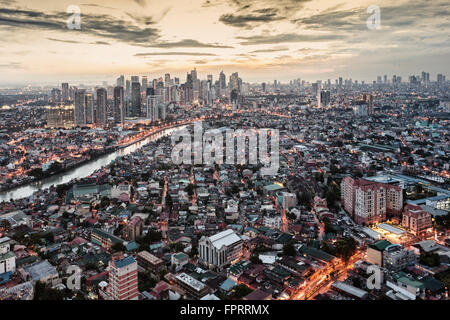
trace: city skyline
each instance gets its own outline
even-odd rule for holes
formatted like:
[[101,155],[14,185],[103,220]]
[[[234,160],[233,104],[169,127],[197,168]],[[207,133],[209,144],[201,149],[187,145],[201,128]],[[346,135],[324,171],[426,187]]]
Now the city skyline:
[[[447,33],[449,6],[445,1],[403,1],[392,4],[386,1],[375,3],[380,7],[381,29],[370,30],[365,22],[372,15],[366,12],[372,1],[345,1],[336,5],[333,1],[303,1],[285,0],[276,2],[266,1],[199,0],[180,3],[175,0],[160,3],[153,1],[92,1],[88,4],[78,1],[60,1],[56,5],[49,1],[16,0],[12,1],[1,1],[0,18],[0,31],[3,47],[0,51],[3,58],[0,68],[4,76],[0,81],[1,85],[15,84],[56,83],[62,81],[91,83],[106,80],[113,81],[118,74],[159,76],[168,73],[183,79],[187,71],[196,67],[200,75],[217,74],[222,70],[228,75],[236,71],[248,82],[262,82],[276,79],[283,82],[298,78],[313,82],[319,79],[353,78],[370,83],[378,76],[398,74],[406,80],[411,73],[430,72],[433,82],[437,73],[449,73],[447,62],[450,51]],[[67,8],[72,5],[80,6],[81,14],[81,30],[68,30],[67,25]]]

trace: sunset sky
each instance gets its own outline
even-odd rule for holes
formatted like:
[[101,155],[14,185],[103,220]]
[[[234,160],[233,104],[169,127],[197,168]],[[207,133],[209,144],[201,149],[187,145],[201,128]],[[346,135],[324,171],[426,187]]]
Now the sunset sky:
[[[168,72],[184,81],[187,71],[196,67],[201,78],[212,72],[216,80],[221,69],[228,75],[237,70],[244,81],[287,81],[297,78],[314,81],[342,77],[369,81],[376,80],[377,75],[401,75],[405,77],[425,71],[430,72],[433,81],[438,73],[450,74],[450,2],[446,0],[377,1],[301,0],[100,0],[15,0],[0,0],[0,84],[9,84],[72,81],[83,82],[107,80],[111,82],[120,74],[158,77]],[[69,30],[65,24],[69,16],[66,9],[71,5],[78,5],[81,10],[81,30]],[[381,30],[369,30],[365,22],[370,15],[365,11],[372,4],[381,8]]]

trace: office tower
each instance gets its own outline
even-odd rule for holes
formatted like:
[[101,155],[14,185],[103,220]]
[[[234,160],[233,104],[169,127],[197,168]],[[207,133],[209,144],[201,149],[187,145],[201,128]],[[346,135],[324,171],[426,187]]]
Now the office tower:
[[148,78],[145,76],[143,76],[142,79],[142,86],[141,88],[142,92],[146,92],[146,90],[148,86]]
[[443,83],[447,80],[445,80],[446,77],[442,74],[438,74],[437,77],[437,82],[439,83]]
[[330,106],[331,102],[331,92],[327,90],[323,91],[321,91],[320,96],[321,94],[321,98],[320,99],[323,106]]
[[125,89],[126,93],[126,96],[130,96],[131,92],[131,84],[130,80],[126,80],[126,85]]
[[262,90],[264,94],[266,91],[266,83],[263,82],[262,85]]
[[177,77],[174,78],[174,83],[175,85],[179,85],[180,83],[180,79]]
[[213,84],[213,75],[207,75],[207,80],[210,84],[211,88]]
[[74,112],[74,118],[75,126],[81,126],[86,124],[86,120],[85,95],[85,90],[76,90],[74,96],[74,103],[75,107]]
[[194,70],[191,71],[191,77],[193,82],[194,82],[198,79],[197,76],[197,72],[195,67]]
[[117,124],[124,124],[125,112],[124,93],[124,89],[122,86],[118,86],[114,88],[114,107],[113,112],[114,122]]
[[125,85],[125,79],[124,75],[121,75],[117,80],[117,84],[115,84],[119,87],[124,87]]
[[139,82],[139,76],[131,76],[131,83],[136,82],[140,83]]
[[339,77],[339,87],[342,88],[343,84],[343,78],[341,77]]
[[159,111],[162,100],[160,95],[150,95],[148,96],[147,97],[147,117],[151,122],[159,120]]
[[165,73],[165,77],[164,86],[166,87],[170,87],[171,85],[171,80],[170,75],[168,72],[166,75]]
[[383,77],[379,76],[377,78],[377,84],[381,84],[382,82],[382,78]]
[[219,76],[219,94],[222,96],[226,94],[226,77],[222,70]]
[[51,102],[55,104],[59,104],[61,101],[62,96],[61,94],[61,90],[54,88],[51,92]]
[[237,71],[230,76],[230,85],[229,87],[230,91],[236,90],[239,94],[240,90],[239,83],[239,77]]
[[387,82],[387,75],[384,75],[384,84],[387,84],[388,80]]
[[85,103],[86,123],[89,124],[93,124],[94,122],[94,102],[93,95],[90,93],[86,93],[85,96]]
[[320,108],[321,106],[321,94],[320,83],[318,82],[312,84],[312,93],[314,97],[315,95],[317,102],[317,107]]
[[65,102],[69,100],[69,84],[67,83],[62,83],[62,101]]
[[108,296],[113,300],[138,300],[138,276],[137,263],[132,256],[117,255],[112,257],[112,259],[109,263],[108,267],[109,273],[109,284],[107,290]]
[[139,118],[141,115],[141,92],[140,83],[138,82],[132,82],[131,103],[132,101],[131,108],[131,117],[135,117]]
[[105,127],[106,126],[107,114],[107,93],[106,89],[100,87],[97,91],[97,95],[96,124],[101,127]]

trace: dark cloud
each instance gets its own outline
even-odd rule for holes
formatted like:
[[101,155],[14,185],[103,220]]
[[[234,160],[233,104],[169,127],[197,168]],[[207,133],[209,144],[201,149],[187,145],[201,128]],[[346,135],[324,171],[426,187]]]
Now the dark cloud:
[[57,31],[66,31],[69,38],[72,38],[84,34],[113,40],[139,46],[144,46],[158,39],[160,33],[158,29],[146,25],[142,26],[136,19],[134,23],[130,21],[124,20],[105,14],[101,15],[95,14],[82,14],[81,19],[81,30],[71,30],[67,29],[67,19],[71,16],[64,12],[59,12],[47,13],[34,10],[16,9],[0,8],[0,31],[2,28],[37,29],[50,32]]
[[208,7],[224,3],[228,5],[236,8],[236,12],[223,14],[219,19],[220,22],[230,26],[248,29],[252,29],[264,23],[268,23],[276,21],[287,20],[296,15],[303,7],[303,5],[312,0],[279,0],[275,1],[271,0],[261,0],[257,1],[253,0],[227,0],[223,1],[208,1],[202,5]]
[[223,23],[234,27],[238,27],[251,29],[259,25],[259,23],[267,23],[284,19],[285,18],[277,15],[277,10],[270,8],[265,8],[267,9],[262,9],[254,11],[252,13],[240,15],[238,14],[224,14],[218,19]]

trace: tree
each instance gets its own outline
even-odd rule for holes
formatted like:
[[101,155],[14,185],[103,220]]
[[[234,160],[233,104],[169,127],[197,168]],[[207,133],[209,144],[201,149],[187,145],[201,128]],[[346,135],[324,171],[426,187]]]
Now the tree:
[[246,296],[252,292],[254,291],[248,287],[244,284],[239,284],[241,285],[236,286],[233,291],[235,291],[234,292],[233,296],[236,298],[242,298]]
[[419,262],[424,265],[431,267],[435,267],[440,265],[440,258],[439,254],[435,253],[425,253],[420,255]]
[[283,247],[283,254],[288,256],[292,256],[292,257],[296,255],[296,251],[294,246],[293,243],[289,242],[290,243],[286,243]]
[[111,249],[115,252],[122,252],[126,250],[125,246],[122,243],[118,242],[120,243],[115,243],[115,244],[111,246]]

